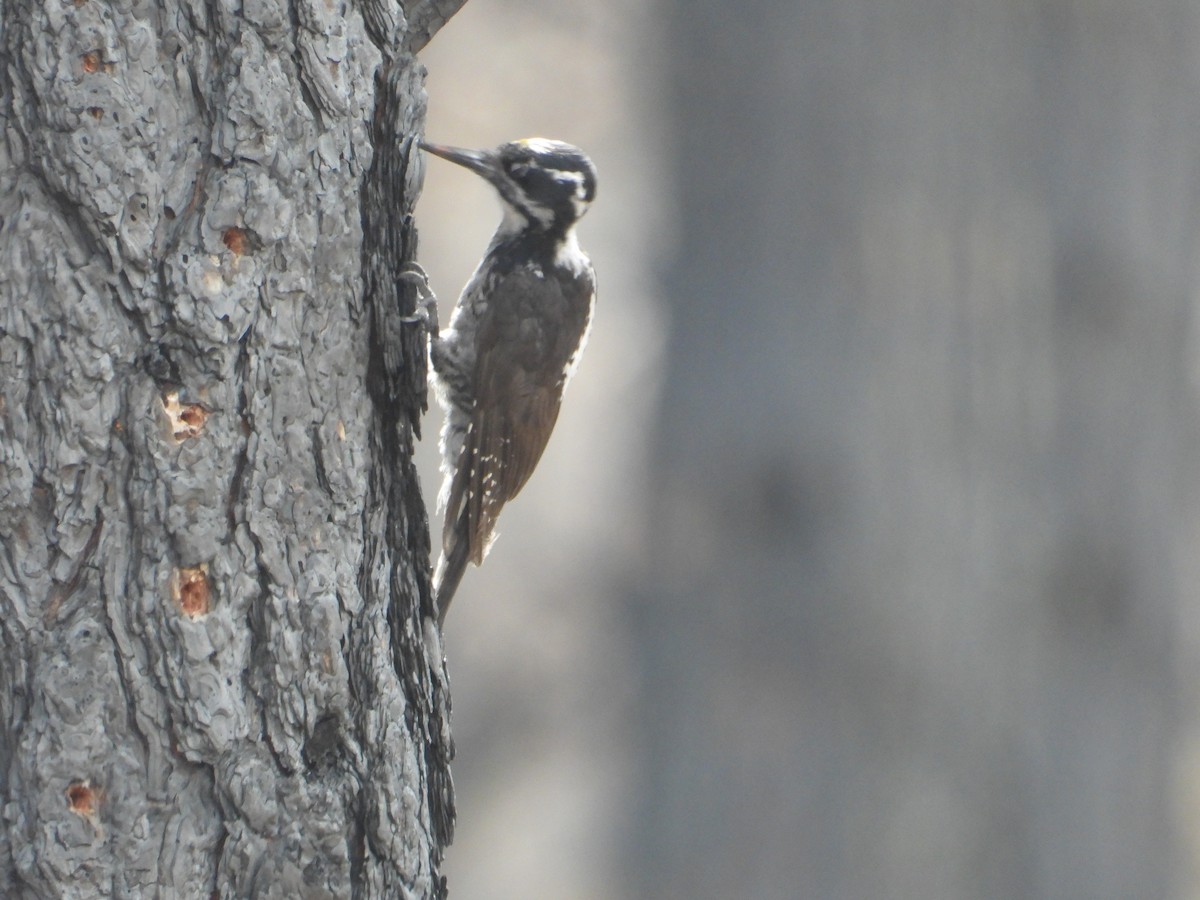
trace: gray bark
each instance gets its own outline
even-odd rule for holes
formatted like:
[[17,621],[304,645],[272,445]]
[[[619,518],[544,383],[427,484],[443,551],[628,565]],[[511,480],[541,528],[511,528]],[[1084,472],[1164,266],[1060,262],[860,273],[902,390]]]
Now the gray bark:
[[0,5],[2,48],[0,177],[0,895],[6,897],[430,897],[446,893],[438,868],[453,827],[446,675],[430,608],[428,522],[410,458],[425,400],[425,358],[413,287],[396,276],[416,251],[411,214],[422,176],[412,142],[424,119],[423,72],[412,56],[462,2],[410,3],[411,29],[399,7],[376,1],[340,12],[324,2],[137,6],[6,1]]
[[1197,173],[1200,16],[1190,0],[1143,5],[932,0],[893,4],[842,0],[679,3],[667,4],[669,96],[676,131],[672,193],[682,202],[680,248],[666,279],[673,314],[656,454],[647,568],[633,607],[645,686],[638,696],[646,762],[631,844],[637,896],[664,898],[1108,898],[1189,896],[1185,819],[1194,816],[1194,751],[1200,454],[1196,383]]

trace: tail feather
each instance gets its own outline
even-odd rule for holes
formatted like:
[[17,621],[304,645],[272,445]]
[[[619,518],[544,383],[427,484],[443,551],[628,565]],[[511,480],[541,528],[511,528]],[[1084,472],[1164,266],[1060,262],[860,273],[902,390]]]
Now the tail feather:
[[434,575],[434,593],[437,606],[439,627],[443,624],[451,602],[462,578],[470,558],[469,522],[465,508],[457,520],[453,530],[446,530],[443,535],[443,552]]

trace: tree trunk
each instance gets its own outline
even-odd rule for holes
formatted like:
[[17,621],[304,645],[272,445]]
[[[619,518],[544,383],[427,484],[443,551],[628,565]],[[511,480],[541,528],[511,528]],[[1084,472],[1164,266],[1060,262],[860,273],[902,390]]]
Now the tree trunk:
[[1109,898],[1185,896],[1194,839],[1200,426],[1196,392],[1197,172],[1200,15],[1191,0],[1142,5],[931,0],[894,4],[848,0],[717,2],[668,3],[669,107],[675,116],[674,191],[682,206],[679,254],[666,283],[674,312],[659,429],[647,569],[635,608],[645,687],[638,695],[647,761],[633,835],[639,896],[662,898]]
[[439,866],[453,827],[447,682],[428,592],[429,525],[410,457],[425,402],[424,338],[411,283],[397,277],[417,245],[410,214],[422,181],[413,141],[424,119],[423,72],[412,56],[463,1],[411,3],[407,21],[397,6],[371,1],[339,18],[324,2],[291,5],[39,3],[0,3],[5,139],[0,145],[0,700],[0,895],[7,897],[424,897],[445,895]]

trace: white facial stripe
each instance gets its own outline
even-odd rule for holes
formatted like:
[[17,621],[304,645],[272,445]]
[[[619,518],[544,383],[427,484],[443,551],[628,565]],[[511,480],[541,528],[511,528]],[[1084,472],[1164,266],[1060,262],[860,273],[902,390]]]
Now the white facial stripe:
[[583,200],[587,192],[586,180],[583,173],[574,170],[550,170],[553,174],[554,179],[558,182],[565,185],[573,184],[574,188],[573,192],[574,196],[577,200]]
[[575,170],[548,169],[547,171],[551,172],[554,179],[561,183],[573,183],[577,185],[581,185],[584,179],[581,173]]

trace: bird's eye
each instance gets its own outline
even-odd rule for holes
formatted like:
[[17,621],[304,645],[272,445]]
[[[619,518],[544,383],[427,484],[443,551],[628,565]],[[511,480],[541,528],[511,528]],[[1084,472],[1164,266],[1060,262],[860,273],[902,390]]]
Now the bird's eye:
[[525,178],[530,173],[530,165],[522,163],[510,163],[508,167],[508,172],[511,177],[517,180]]

